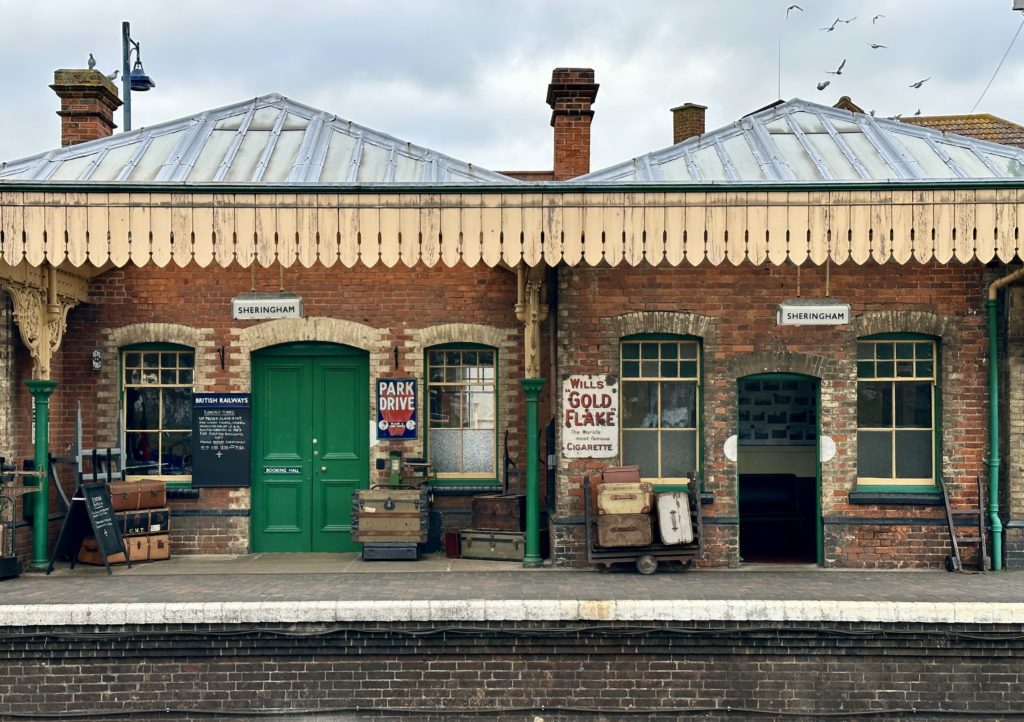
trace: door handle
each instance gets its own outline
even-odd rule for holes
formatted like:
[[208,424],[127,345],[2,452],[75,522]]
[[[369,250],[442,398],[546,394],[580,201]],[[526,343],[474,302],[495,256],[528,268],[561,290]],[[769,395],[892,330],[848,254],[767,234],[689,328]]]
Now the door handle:
[[327,468],[326,466],[322,466],[320,470],[322,472],[327,472]]

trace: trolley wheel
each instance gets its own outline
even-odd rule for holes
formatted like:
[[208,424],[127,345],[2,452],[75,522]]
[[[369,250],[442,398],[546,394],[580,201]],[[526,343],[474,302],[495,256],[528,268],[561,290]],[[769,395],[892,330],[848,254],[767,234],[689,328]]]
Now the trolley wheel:
[[644,575],[649,575],[654,574],[658,566],[658,561],[652,555],[641,555],[636,561],[636,567],[638,572]]

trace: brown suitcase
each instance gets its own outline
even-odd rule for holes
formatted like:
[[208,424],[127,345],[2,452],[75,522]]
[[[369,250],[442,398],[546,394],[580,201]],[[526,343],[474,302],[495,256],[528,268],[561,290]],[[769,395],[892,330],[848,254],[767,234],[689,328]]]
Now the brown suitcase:
[[617,482],[639,482],[641,478],[638,465],[628,465],[630,466],[610,467],[605,468],[602,475],[605,483]]
[[153,561],[170,559],[170,545],[169,534],[163,533],[161,534],[154,534],[148,537],[149,541],[149,560]]
[[493,494],[476,496],[472,497],[472,528],[478,530],[519,532],[524,530],[525,516],[525,496],[516,494]]
[[110,483],[109,488],[111,503],[115,511],[131,511],[145,509],[161,508],[166,506],[166,483],[161,480],[144,480],[140,481],[119,481]]
[[617,514],[597,517],[597,531],[598,545],[602,547],[627,547],[646,546],[651,544],[653,540],[652,518],[645,514]]
[[599,485],[597,489],[597,510],[599,515],[616,514],[646,514],[651,512],[653,504],[652,484],[643,482],[610,483],[606,482]]
[[[150,544],[150,536],[134,536],[123,540],[132,562],[143,562],[149,560]],[[82,542],[78,555],[78,561],[89,564],[98,565],[103,565],[103,557],[99,549],[96,539],[91,537],[85,537]],[[108,564],[117,564],[125,562],[124,554],[119,552],[107,557]]]

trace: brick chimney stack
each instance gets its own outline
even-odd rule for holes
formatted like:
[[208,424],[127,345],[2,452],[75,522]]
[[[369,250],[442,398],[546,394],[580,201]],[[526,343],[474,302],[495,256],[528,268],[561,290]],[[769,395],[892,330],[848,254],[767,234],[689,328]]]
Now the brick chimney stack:
[[702,135],[705,131],[705,116],[706,106],[692,103],[685,104],[672,109],[673,117],[673,144],[678,144],[692,137]]
[[61,100],[61,108],[57,113],[61,118],[61,146],[68,146],[110,136],[115,128],[114,113],[122,104],[116,86],[102,73],[94,69],[59,69],[54,72],[54,83],[50,86]]
[[552,74],[552,80],[548,87],[547,102],[552,109],[551,125],[554,129],[554,180],[564,180],[588,173],[590,169],[590,154],[591,124],[594,113],[591,107],[595,100],[599,87],[594,81],[594,70],[587,68],[555,68]]

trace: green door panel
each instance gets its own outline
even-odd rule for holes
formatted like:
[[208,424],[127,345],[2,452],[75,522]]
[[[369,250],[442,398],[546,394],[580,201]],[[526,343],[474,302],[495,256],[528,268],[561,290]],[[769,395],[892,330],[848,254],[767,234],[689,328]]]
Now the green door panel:
[[369,406],[368,355],[341,346],[304,344],[277,348],[253,355],[253,422],[252,551],[258,552],[356,551],[360,546],[351,540],[351,491],[368,486]]

